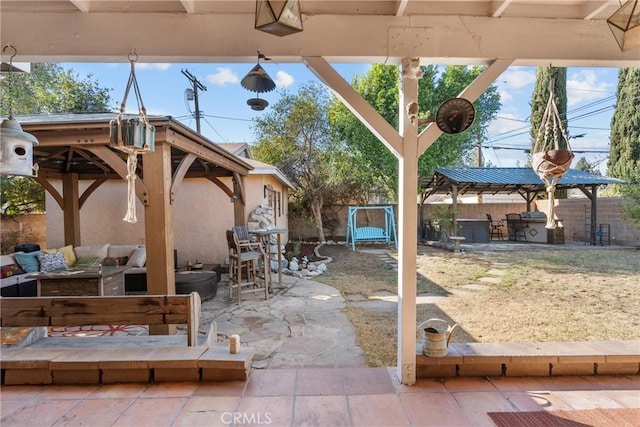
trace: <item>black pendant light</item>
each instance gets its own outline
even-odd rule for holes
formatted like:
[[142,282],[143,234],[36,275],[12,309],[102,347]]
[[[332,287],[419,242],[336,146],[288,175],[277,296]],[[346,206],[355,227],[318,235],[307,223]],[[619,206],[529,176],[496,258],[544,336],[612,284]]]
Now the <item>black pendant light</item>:
[[267,73],[260,65],[260,59],[270,60],[258,51],[258,56],[257,63],[245,77],[241,81],[241,86],[248,90],[257,93],[256,98],[252,98],[247,101],[247,103],[253,110],[260,111],[264,110],[268,105],[267,101],[259,98],[258,94],[271,91],[277,87],[275,83]]

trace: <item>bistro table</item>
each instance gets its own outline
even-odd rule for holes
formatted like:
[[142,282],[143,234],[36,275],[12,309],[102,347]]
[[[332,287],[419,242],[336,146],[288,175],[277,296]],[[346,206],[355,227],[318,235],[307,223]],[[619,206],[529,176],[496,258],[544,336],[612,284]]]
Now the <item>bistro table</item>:
[[278,275],[278,284],[277,289],[282,289],[282,262],[281,239],[281,235],[285,234],[289,231],[286,229],[274,228],[272,229],[257,229],[249,230],[249,233],[259,236],[262,239],[266,240],[268,257],[270,263],[271,259],[272,251],[271,236],[276,234],[277,242],[277,261],[278,265],[277,269]]

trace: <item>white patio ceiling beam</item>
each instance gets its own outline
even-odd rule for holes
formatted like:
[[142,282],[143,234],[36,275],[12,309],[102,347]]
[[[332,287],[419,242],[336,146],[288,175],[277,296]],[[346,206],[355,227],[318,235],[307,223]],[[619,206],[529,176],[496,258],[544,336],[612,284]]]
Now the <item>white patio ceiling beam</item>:
[[20,62],[124,62],[132,48],[136,48],[141,62],[254,62],[257,47],[278,62],[300,62],[304,56],[320,56],[331,62],[399,63],[403,57],[418,57],[422,64],[487,64],[494,58],[517,58],[513,65],[598,66],[630,67],[638,65],[639,56],[638,49],[622,53],[604,20],[593,20],[455,16],[387,16],[319,15],[306,17],[304,32],[286,37],[268,37],[262,32],[254,30],[254,14],[100,13],[15,12],[10,10],[1,14],[0,38],[18,48]]
[[584,5],[584,9],[583,11],[585,20],[589,20],[593,19],[610,6],[613,5],[620,5],[620,2],[617,0],[604,0],[600,2],[590,2]]
[[400,0],[396,3],[398,3],[398,6],[396,10],[396,16],[403,16],[406,10],[408,4],[410,0]]
[[303,61],[312,72],[334,92],[334,93],[365,126],[398,158],[402,155],[403,150],[402,145],[402,139],[398,132],[350,85],[340,76],[324,58],[318,57],[304,57]]
[[70,4],[71,3],[80,11],[84,13],[86,13],[90,12],[90,0],[70,0]]
[[512,1],[513,0],[502,0],[504,1],[500,1],[494,2],[493,10],[492,15],[494,17],[500,17],[503,13],[508,7]]
[[180,0],[180,2],[184,8],[186,12],[192,14],[196,12],[196,0]]

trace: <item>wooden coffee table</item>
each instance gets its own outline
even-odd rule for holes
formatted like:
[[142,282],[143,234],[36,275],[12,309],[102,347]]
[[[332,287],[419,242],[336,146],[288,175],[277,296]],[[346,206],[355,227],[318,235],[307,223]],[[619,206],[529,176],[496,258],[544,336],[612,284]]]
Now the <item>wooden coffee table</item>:
[[103,267],[101,268],[73,269],[56,271],[44,273],[33,273],[26,278],[37,279],[37,296],[116,296],[125,294],[124,281],[124,272],[127,267]]

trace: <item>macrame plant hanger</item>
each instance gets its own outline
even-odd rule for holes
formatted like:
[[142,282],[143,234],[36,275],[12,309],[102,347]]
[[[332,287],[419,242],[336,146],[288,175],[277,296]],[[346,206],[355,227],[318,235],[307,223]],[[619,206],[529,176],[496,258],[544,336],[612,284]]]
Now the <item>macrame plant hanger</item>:
[[[128,56],[131,66],[131,70],[118,117],[110,122],[110,140],[113,147],[127,154],[127,178],[128,188],[127,193],[128,205],[127,212],[123,220],[132,223],[137,222],[136,211],[136,198],[135,185],[138,154],[154,151],[155,139],[155,127],[149,123],[136,78],[135,73],[135,63],[138,58],[134,48]],[[124,115],[128,94],[133,87],[138,107],[138,118],[125,119]]]
[[[532,151],[532,168],[545,184],[548,195],[548,212],[546,229],[554,229],[558,226],[555,217],[555,200],[554,195],[557,183],[569,169],[574,156],[570,149],[569,139],[559,114],[555,100],[555,80],[552,75],[549,81],[549,97]],[[560,135],[565,139],[567,148],[560,148],[559,141]]]

